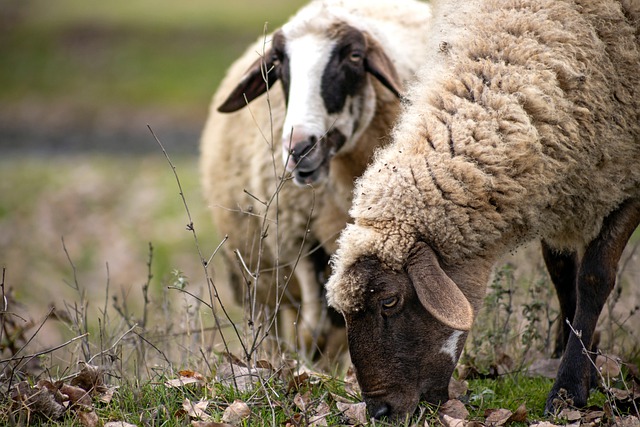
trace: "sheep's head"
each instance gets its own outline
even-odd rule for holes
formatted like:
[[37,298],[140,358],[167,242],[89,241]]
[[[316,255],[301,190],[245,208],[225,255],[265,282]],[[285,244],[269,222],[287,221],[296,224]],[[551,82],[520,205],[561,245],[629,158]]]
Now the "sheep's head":
[[386,417],[396,420],[412,414],[421,398],[434,404],[448,400],[448,385],[474,317],[474,311],[471,304],[453,280],[445,273],[432,249],[419,241],[410,252],[401,271],[395,271],[385,268],[381,262],[373,256],[362,258],[341,272],[341,276],[330,281],[331,286],[358,289],[360,297],[357,304],[342,305],[333,297],[332,304],[342,310],[346,321],[351,359],[370,415],[376,418]]
[[339,150],[347,151],[371,122],[376,109],[376,93],[368,76],[373,76],[397,97],[400,97],[400,85],[394,66],[379,44],[367,33],[345,23],[325,17],[321,19],[291,21],[273,34],[269,50],[252,65],[242,80],[218,110],[222,112],[232,112],[238,110],[263,93],[277,81],[281,82],[284,90],[287,107],[282,136],[282,150],[286,170],[292,173],[295,183],[301,185],[322,183],[328,177],[330,161]]

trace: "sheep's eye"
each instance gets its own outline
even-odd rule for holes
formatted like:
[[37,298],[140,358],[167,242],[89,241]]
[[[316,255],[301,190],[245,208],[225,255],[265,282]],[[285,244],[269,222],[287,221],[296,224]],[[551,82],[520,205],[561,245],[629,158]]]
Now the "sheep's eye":
[[398,298],[394,296],[395,297],[384,298],[386,299],[381,300],[381,304],[384,309],[388,309],[392,308],[397,304],[398,300]]
[[353,62],[358,62],[362,60],[364,56],[364,54],[360,51],[352,51],[349,56],[349,60]]

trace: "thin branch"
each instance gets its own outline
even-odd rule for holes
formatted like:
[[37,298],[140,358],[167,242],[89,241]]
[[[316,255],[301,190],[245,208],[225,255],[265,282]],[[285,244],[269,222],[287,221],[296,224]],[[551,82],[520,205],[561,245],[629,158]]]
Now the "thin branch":
[[139,325],[135,324],[131,327],[131,328],[124,332],[112,345],[112,346],[107,349],[100,352],[91,357],[87,362],[87,363],[91,363],[93,360],[95,358],[111,351],[130,333]]
[[31,359],[50,353],[66,346],[80,339],[87,337],[90,334],[87,333],[80,335],[73,338],[64,343],[54,347],[35,353],[28,355],[17,357],[13,357],[8,359],[0,360],[0,363],[4,363],[18,360]]

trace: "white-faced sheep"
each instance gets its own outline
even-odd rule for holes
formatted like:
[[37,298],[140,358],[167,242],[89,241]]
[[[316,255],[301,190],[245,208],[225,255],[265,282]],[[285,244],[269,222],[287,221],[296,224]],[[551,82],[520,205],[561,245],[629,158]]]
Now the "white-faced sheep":
[[[414,76],[422,61],[431,6],[415,0],[361,0],[355,1],[319,0],[311,2],[271,35],[256,42],[232,66],[214,96],[209,117],[201,141],[201,178],[218,233],[229,235],[224,247],[231,281],[240,300],[249,283],[257,288],[257,302],[273,307],[280,301],[301,302],[302,343],[308,345],[313,331],[321,329],[323,281],[318,278],[327,268],[328,255],[335,251],[335,240],[347,221],[354,181],[364,170],[376,147],[386,141],[399,111],[400,95],[406,82]],[[260,272],[259,276],[244,280],[233,253],[236,249],[252,272]],[[268,91],[278,80],[283,87]],[[343,323],[340,333],[344,344]]]
[[527,241],[542,239],[552,253],[579,253],[573,273],[559,289],[571,289],[578,296],[572,326],[582,333],[569,338],[554,386],[549,395],[545,410],[554,411],[562,394],[578,406],[587,404],[590,362],[580,341],[589,349],[599,314],[614,284],[617,262],[628,239],[640,221],[640,18],[637,3],[608,0],[467,0],[434,2],[433,34],[427,66],[419,73],[418,82],[408,90],[409,99],[388,146],[380,150],[356,185],[351,213],[354,220],[341,234],[327,287],[328,303],[343,313],[347,324],[349,348],[363,396],[371,416],[398,418],[413,412],[421,397],[434,403],[448,399],[447,385],[484,296],[491,269],[498,258]]

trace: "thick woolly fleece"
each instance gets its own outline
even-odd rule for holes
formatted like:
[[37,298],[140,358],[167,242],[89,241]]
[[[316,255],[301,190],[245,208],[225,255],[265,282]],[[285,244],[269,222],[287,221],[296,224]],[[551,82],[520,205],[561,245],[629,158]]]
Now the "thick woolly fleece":
[[368,256],[376,257],[388,268],[400,270],[416,240],[428,243],[448,268],[464,268],[467,260],[484,259],[492,261],[529,240],[543,239],[557,249],[581,249],[599,233],[603,219],[623,201],[640,195],[640,69],[638,1],[590,0],[479,0],[475,1],[441,1],[434,4],[434,29],[427,67],[422,70],[417,84],[409,90],[409,101],[394,132],[392,144],[379,152],[354,189],[354,204],[350,212],[355,222],[342,233],[333,262],[334,274],[327,285],[329,304],[346,313],[359,307],[364,284],[348,274],[351,265]]
[[[363,172],[377,146],[389,140],[392,127],[399,111],[399,101],[390,91],[371,78],[376,96],[371,107],[376,115],[358,140],[348,142],[332,160],[329,181],[319,188],[301,188],[288,181],[280,188],[283,167],[280,141],[286,106],[280,83],[248,106],[232,114],[220,114],[216,109],[240,81],[250,65],[270,48],[271,37],[259,37],[231,67],[214,95],[209,116],[201,140],[201,181],[219,236],[229,235],[222,252],[228,257],[229,271],[237,265],[233,251],[238,248],[249,268],[254,272],[258,262],[263,269],[259,299],[264,302],[277,296],[271,285],[276,281],[284,282],[301,254],[306,255],[318,241],[329,254],[334,252],[336,239],[347,221],[354,179]],[[413,79],[423,59],[419,53],[424,51],[431,6],[418,0],[317,0],[311,2],[290,19],[282,28],[287,38],[309,33],[325,34],[340,21],[366,32],[380,45],[391,60],[401,81]],[[267,219],[263,220],[265,209],[263,201],[269,200],[278,192],[277,211],[274,200]],[[288,286],[288,291],[296,297],[296,284]],[[264,226],[269,226],[266,239],[261,241]],[[275,271],[276,264],[290,268]]]

